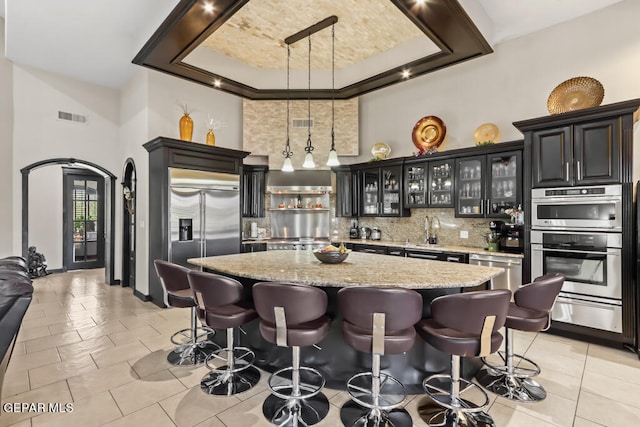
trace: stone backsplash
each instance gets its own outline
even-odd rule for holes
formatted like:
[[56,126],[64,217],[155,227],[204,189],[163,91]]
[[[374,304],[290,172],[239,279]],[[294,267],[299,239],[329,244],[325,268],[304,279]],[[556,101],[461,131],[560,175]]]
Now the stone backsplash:
[[[358,218],[359,226],[370,227],[378,226],[381,230],[382,239],[401,242],[423,243],[425,239],[425,217],[429,217],[430,222],[434,218],[438,218],[440,225],[440,230],[438,234],[438,243],[446,245],[466,246],[480,248],[486,247],[485,237],[489,232],[489,219],[455,218],[454,208],[425,208],[423,209],[411,209],[411,217],[395,218],[388,218],[380,217],[376,218],[364,217]],[[271,236],[271,219],[268,209],[270,205],[270,198],[268,194],[265,201],[266,209],[264,218],[244,218],[242,231],[249,236],[251,222],[256,222],[259,228],[266,228],[266,235]],[[349,229],[353,218],[332,217],[331,226],[337,232],[332,235],[339,235],[341,240],[349,240]],[[335,206],[335,193],[331,193],[330,198],[333,213]],[[467,239],[460,239],[460,231],[468,231],[469,235]]]

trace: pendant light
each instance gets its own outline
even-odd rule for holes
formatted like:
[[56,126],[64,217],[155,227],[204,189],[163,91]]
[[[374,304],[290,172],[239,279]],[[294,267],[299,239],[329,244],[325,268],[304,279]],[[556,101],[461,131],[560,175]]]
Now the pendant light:
[[311,139],[311,116],[310,112],[311,102],[310,100],[311,96],[311,34],[308,37],[308,118],[307,122],[308,126],[308,137],[305,149],[306,154],[304,160],[303,164],[303,168],[315,168],[315,162],[312,153],[314,149]]
[[291,158],[293,154],[292,150],[291,152],[289,133],[290,117],[290,105],[289,92],[290,70],[290,48],[287,44],[287,104],[286,102],[287,118],[286,132],[287,136],[286,139],[285,151],[282,153],[284,157],[283,165],[280,171],[287,172],[293,172],[294,169]]
[[328,159],[326,165],[329,166],[339,166],[340,164],[335,147],[335,135],[334,131],[335,117],[335,54],[335,23],[332,26],[331,38],[332,36],[332,100],[331,109],[332,113],[331,136],[331,147],[329,152]]

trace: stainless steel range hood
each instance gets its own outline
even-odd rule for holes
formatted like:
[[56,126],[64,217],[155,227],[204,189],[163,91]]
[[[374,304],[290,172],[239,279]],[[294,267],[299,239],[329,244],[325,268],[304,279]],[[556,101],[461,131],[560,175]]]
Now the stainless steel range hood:
[[293,172],[269,171],[267,175],[267,193],[285,194],[289,193],[292,194],[296,193],[319,194],[329,193],[332,191],[331,174],[331,170],[315,170],[309,171],[297,170]]

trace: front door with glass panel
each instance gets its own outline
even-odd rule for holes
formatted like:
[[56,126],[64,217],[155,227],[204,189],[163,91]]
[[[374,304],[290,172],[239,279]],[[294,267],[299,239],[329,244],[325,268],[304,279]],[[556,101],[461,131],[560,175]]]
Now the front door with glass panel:
[[65,270],[97,268],[104,267],[104,181],[102,177],[87,171],[64,168],[64,192],[63,197],[64,201],[63,218],[64,240],[63,257]]

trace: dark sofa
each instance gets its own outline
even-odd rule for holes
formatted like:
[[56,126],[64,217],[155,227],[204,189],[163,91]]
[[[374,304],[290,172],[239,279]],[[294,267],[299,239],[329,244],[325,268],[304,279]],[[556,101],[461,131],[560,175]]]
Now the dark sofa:
[[[2,396],[2,387],[6,370],[14,347],[16,338],[24,316],[32,299],[33,287],[27,272],[20,268],[7,268],[7,263],[0,262],[0,356],[1,360],[0,365],[0,399]],[[20,265],[21,261],[16,259],[16,263]]]

